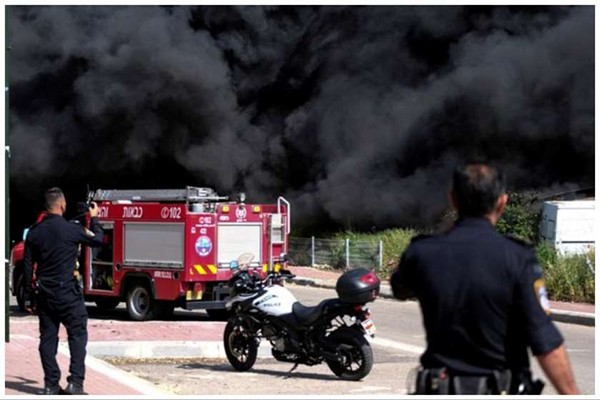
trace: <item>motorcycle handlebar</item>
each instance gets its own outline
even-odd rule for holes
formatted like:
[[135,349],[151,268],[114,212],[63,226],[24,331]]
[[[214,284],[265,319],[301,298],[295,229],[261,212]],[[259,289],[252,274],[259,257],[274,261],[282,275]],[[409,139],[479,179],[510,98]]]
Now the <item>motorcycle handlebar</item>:
[[291,274],[283,274],[279,272],[271,272],[261,281],[261,285],[264,286],[268,284],[270,280],[273,281],[280,281],[293,278],[297,275]]
[[249,271],[247,270],[242,270],[235,276],[230,279],[230,285],[238,289],[244,288],[249,291],[257,291],[264,287],[269,285],[269,283],[276,283],[282,280],[294,278],[297,275],[291,274],[282,274],[278,272],[271,272],[266,275],[264,279],[261,279],[259,274],[254,270]]

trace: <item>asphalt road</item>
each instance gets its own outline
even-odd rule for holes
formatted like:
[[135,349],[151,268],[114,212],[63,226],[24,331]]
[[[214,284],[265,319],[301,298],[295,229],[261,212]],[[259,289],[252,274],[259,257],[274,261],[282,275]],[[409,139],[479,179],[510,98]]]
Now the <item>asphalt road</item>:
[[[326,365],[309,366],[299,366],[297,370],[288,375],[291,364],[279,363],[270,358],[260,359],[251,371],[243,373],[234,371],[226,361],[216,360],[184,359],[165,360],[161,362],[133,362],[119,363],[120,367],[154,383],[161,388],[177,394],[188,395],[278,395],[287,394],[332,395],[399,395],[407,393],[407,387],[412,381],[412,371],[416,367],[425,342],[418,305],[413,302],[401,302],[383,299],[379,299],[370,306],[373,318],[377,326],[377,333],[374,345],[375,364],[371,373],[360,382],[341,381],[330,372]],[[584,394],[594,394],[595,381],[595,327],[558,323],[559,328],[564,335],[579,387]],[[315,306],[320,300],[335,296],[334,290],[288,285],[302,303]],[[544,377],[537,363],[532,362],[535,376]],[[194,314],[178,312],[176,318],[192,318]],[[555,394],[554,389],[547,384],[544,394]]]
[[[402,349],[413,350],[410,346],[425,348],[425,339],[420,312],[417,302],[402,302],[385,299],[379,299],[370,305],[372,316],[378,328],[375,342],[386,345],[377,347],[392,347]],[[593,394],[595,385],[595,328],[586,326],[562,323],[556,323],[559,329],[565,338],[565,342],[578,385],[584,394]],[[318,303],[319,299],[336,295],[333,290],[294,286],[293,290],[298,300],[309,305]],[[536,361],[532,360],[532,368],[536,376],[543,377],[543,373]],[[548,386],[543,394],[555,394],[554,389]],[[415,357],[416,364],[419,357]]]

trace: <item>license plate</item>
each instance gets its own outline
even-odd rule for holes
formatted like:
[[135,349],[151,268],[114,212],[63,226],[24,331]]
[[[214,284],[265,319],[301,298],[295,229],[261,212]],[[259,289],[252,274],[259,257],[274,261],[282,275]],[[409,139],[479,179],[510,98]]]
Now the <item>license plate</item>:
[[372,319],[368,319],[361,322],[361,324],[362,326],[369,335],[374,336],[374,335],[376,331],[376,327]]

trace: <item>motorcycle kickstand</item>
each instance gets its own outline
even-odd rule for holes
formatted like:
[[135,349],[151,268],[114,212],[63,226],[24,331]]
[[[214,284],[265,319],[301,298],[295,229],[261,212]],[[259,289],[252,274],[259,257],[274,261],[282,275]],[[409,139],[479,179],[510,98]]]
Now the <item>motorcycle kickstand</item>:
[[295,363],[294,365],[284,378],[285,379],[287,379],[291,377],[292,372],[296,370],[299,364],[300,363]]

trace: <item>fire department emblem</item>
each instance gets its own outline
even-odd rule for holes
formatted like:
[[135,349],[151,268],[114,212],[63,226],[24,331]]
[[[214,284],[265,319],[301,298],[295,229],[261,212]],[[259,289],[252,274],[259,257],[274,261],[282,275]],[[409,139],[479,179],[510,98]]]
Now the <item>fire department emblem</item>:
[[242,220],[246,218],[247,214],[247,212],[245,208],[241,207],[241,208],[236,209],[235,213],[238,220]]
[[207,236],[200,236],[197,240],[195,244],[195,248],[197,253],[201,256],[205,256],[209,254],[212,250],[212,243],[211,239]]

